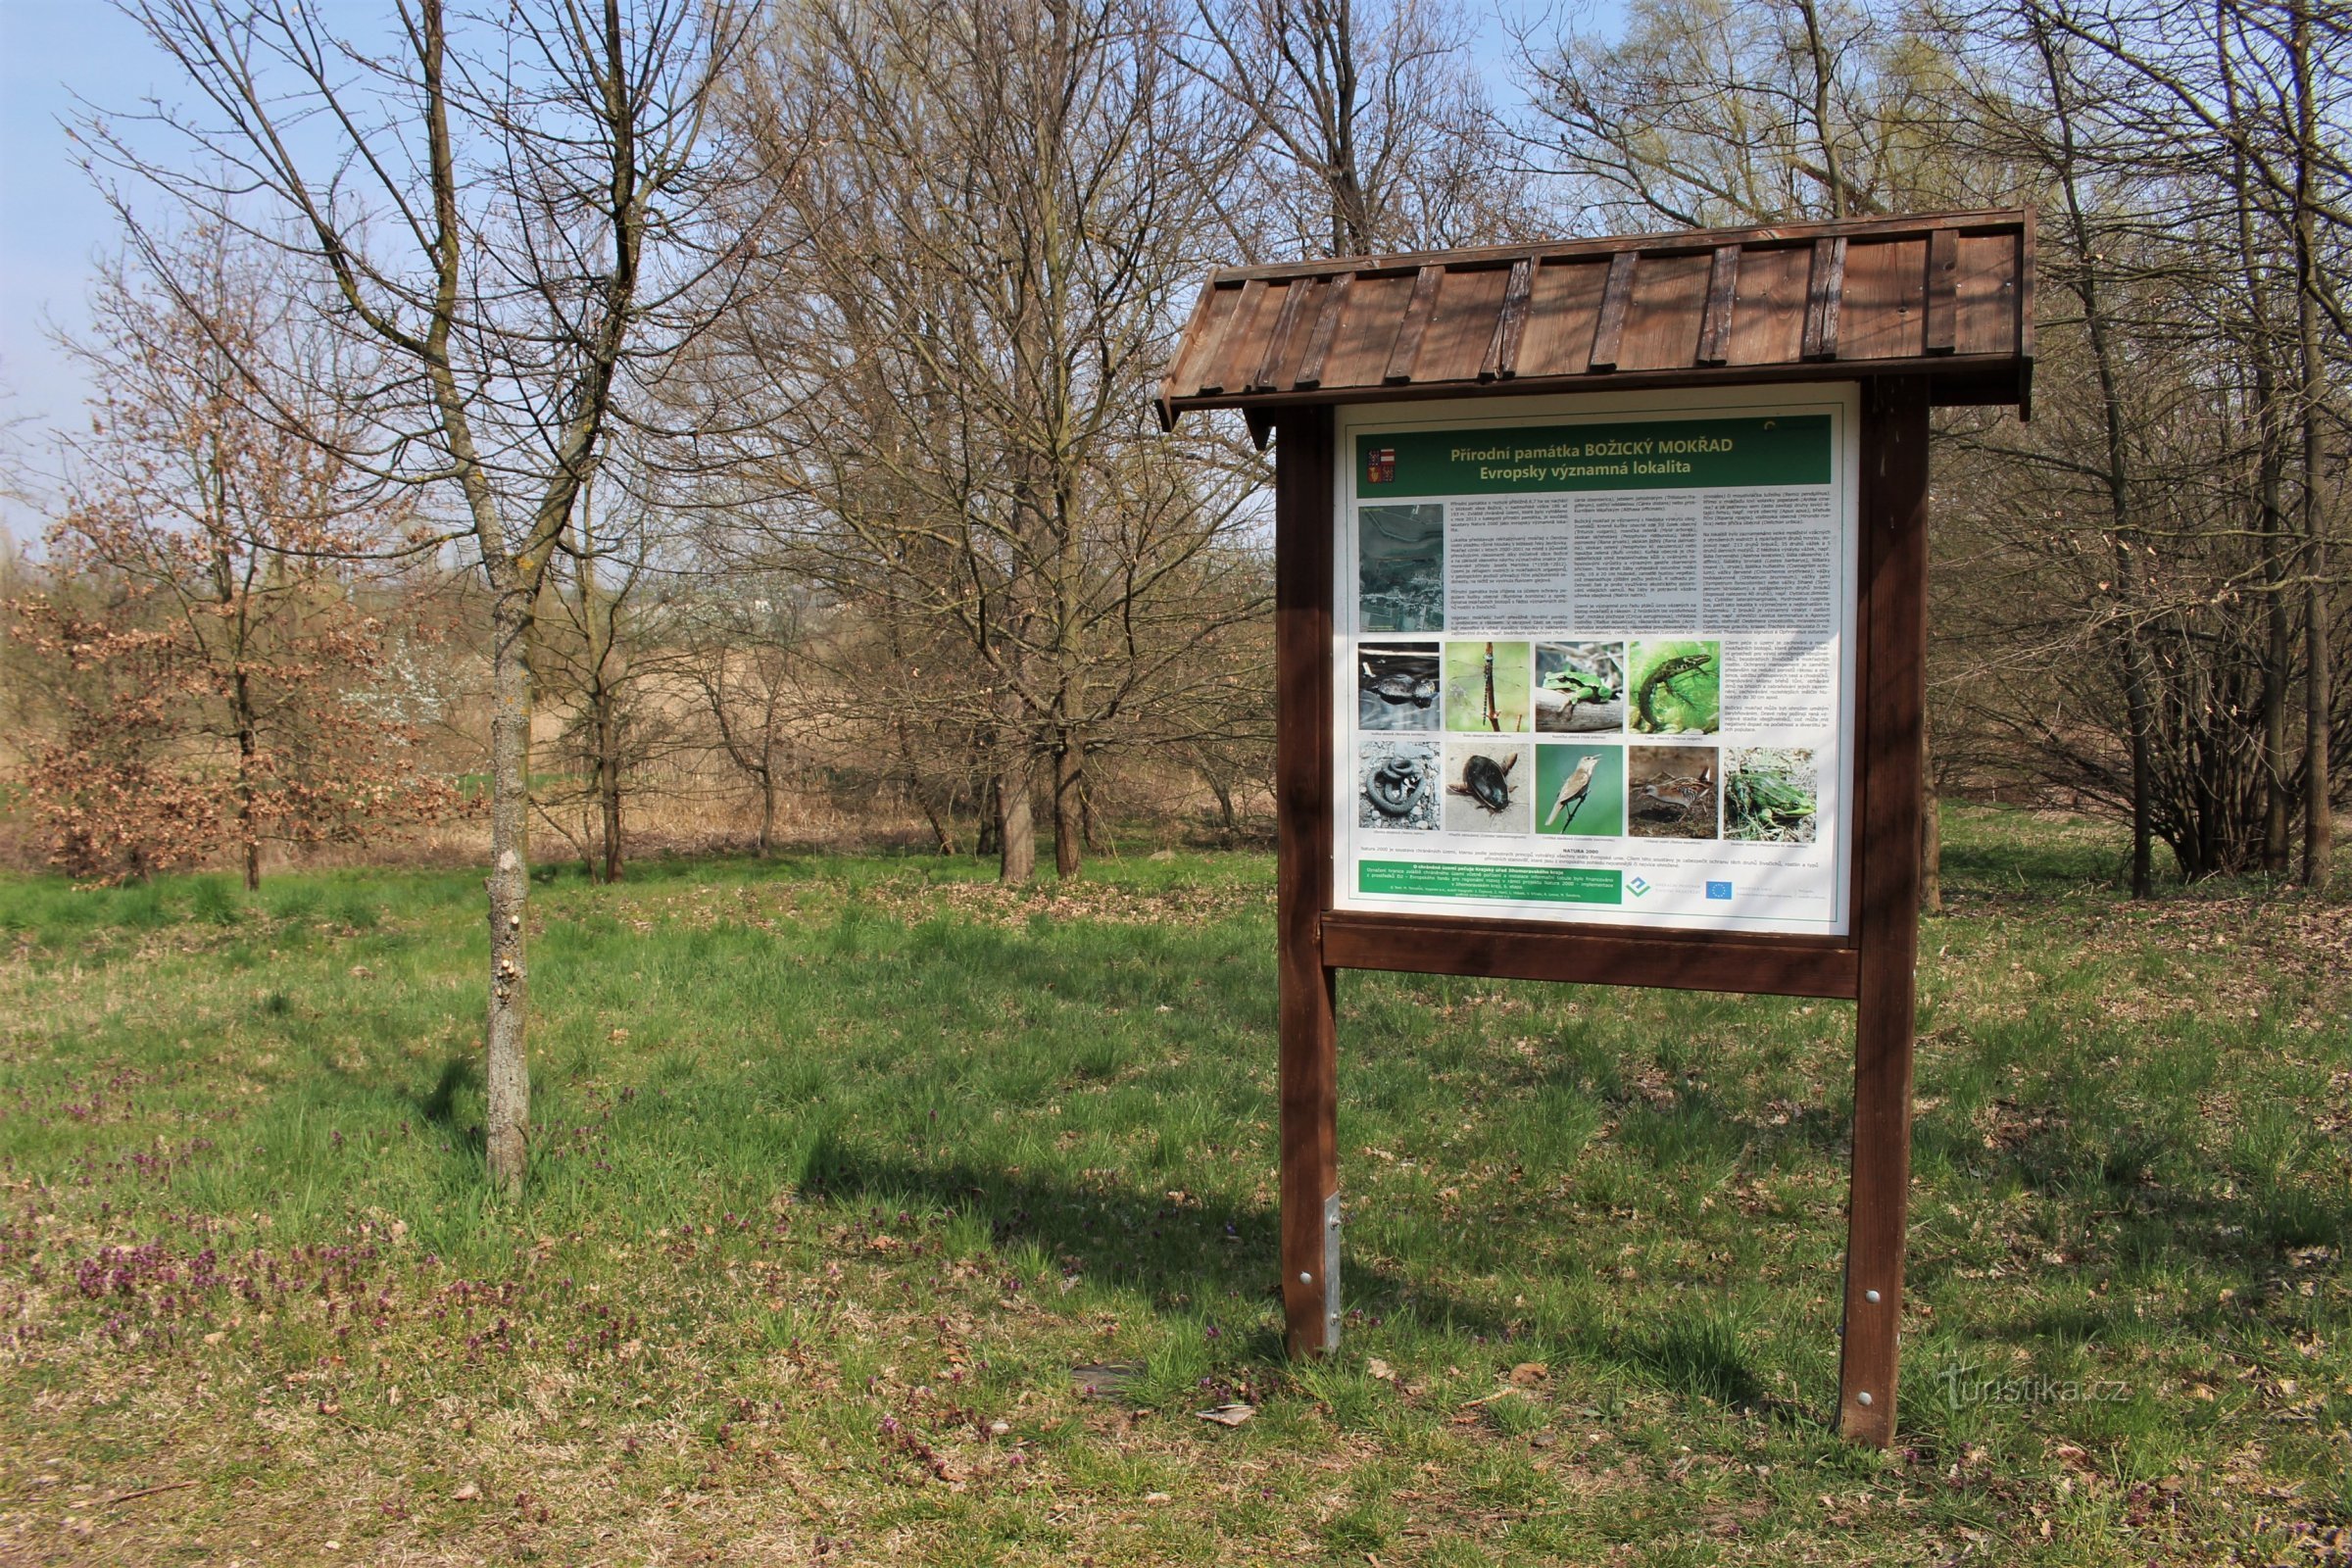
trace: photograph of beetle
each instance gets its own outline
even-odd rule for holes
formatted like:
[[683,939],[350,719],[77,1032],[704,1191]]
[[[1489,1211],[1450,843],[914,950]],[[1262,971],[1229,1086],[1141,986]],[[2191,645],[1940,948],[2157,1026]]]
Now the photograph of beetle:
[[1444,826],[1449,832],[1527,835],[1532,831],[1536,773],[1529,744],[1457,740],[1446,744],[1444,777]]
[[1534,647],[1536,678],[1533,699],[1536,731],[1552,733],[1611,733],[1622,731],[1625,721],[1625,648],[1620,642],[1539,642]]
[[1723,791],[1724,835],[1727,839],[1790,844],[1811,844],[1815,839],[1818,800],[1818,773],[1813,751],[1805,749],[1749,748],[1727,751]]

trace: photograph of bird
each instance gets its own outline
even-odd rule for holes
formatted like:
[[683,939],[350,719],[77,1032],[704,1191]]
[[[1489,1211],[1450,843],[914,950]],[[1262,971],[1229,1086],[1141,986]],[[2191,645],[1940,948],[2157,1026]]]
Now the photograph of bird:
[[1544,823],[1546,830],[1558,822],[1563,810],[1568,811],[1567,822],[1572,825],[1588,795],[1599,758],[1598,754],[1585,754],[1563,782]]

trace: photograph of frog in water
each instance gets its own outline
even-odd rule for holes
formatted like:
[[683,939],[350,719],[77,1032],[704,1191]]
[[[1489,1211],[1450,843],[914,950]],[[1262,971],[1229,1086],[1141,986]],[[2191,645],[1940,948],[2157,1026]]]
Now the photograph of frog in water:
[[1637,640],[1633,645],[1629,662],[1629,724],[1635,733],[1660,735],[1715,733],[1720,726],[1721,644],[1714,640]]
[[1357,826],[1367,829],[1433,831],[1439,829],[1444,787],[1435,742],[1368,741],[1360,749],[1358,763]]
[[1529,835],[1533,829],[1534,769],[1529,745],[1456,740],[1446,745],[1445,763],[1445,827],[1448,832]]
[[1367,643],[1356,647],[1358,697],[1357,728],[1374,731],[1435,731],[1443,713],[1438,700],[1441,692],[1440,656],[1438,644]]
[[1789,844],[1808,844],[1815,841],[1818,801],[1818,774],[1813,752],[1807,749],[1750,748],[1727,752],[1723,797],[1723,809],[1726,839]]
[[1625,721],[1625,648],[1620,642],[1540,642],[1535,645],[1536,684],[1533,694],[1536,730],[1546,733],[1611,733],[1623,730]]

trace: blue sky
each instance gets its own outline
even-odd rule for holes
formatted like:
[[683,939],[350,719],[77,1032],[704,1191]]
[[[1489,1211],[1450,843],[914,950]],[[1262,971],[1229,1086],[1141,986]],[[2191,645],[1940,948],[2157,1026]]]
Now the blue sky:
[[[79,369],[51,342],[54,329],[79,331],[86,321],[85,295],[94,261],[118,245],[112,215],[76,165],[64,125],[79,113],[76,96],[109,109],[136,108],[146,98],[183,99],[186,90],[138,27],[102,0],[0,0],[0,209],[12,217],[0,229],[0,420],[23,420],[6,440],[37,464],[45,458],[48,427],[77,421],[87,387]],[[1510,40],[1492,10],[1474,4],[1466,9],[1483,19],[1474,52],[1497,87],[1506,74]],[[0,521],[21,540],[38,533],[40,525],[0,504]],[[1513,14],[1539,9],[1542,0],[1503,0]],[[390,7],[368,5],[365,13],[382,15]],[[1616,11],[1614,0],[1603,0],[1603,14]],[[358,0],[335,0],[336,11]]]
[[[0,418],[27,418],[19,439],[45,446],[34,428],[77,418],[85,388],[79,372],[48,341],[52,323],[77,329],[85,319],[84,299],[93,258],[115,246],[112,217],[74,163],[61,122],[74,114],[74,91],[109,104],[129,104],[170,84],[159,60],[137,28],[110,6],[87,0],[0,0],[0,209],[12,217],[0,229],[0,387],[12,394],[0,408]],[[8,522],[21,539],[30,530],[13,515]]]

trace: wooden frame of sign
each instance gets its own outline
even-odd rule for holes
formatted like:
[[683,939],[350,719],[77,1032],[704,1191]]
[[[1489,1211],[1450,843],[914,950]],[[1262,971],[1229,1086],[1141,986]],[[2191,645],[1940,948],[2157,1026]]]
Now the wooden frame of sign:
[[[1880,1446],[1892,1439],[1906,1224],[1921,824],[1930,408],[1945,403],[2027,405],[2032,366],[2032,216],[1993,212],[1763,230],[1719,231],[1240,270],[1212,277],[1161,388],[1164,420],[1190,408],[1240,407],[1276,452],[1276,616],[1281,1267],[1291,1352],[1318,1354],[1338,1345],[1341,1220],[1336,972],[1355,968],[1849,999],[1857,1004],[1854,1109],[1838,1429]],[[1851,382],[1858,406],[1858,532],[1851,611],[1850,788],[1840,821],[1850,887],[1836,934],[1574,923],[1354,907],[1335,885],[1335,810],[1343,764],[1335,732],[1335,582],[1341,563],[1339,405],[1640,388],[1819,386]]]

